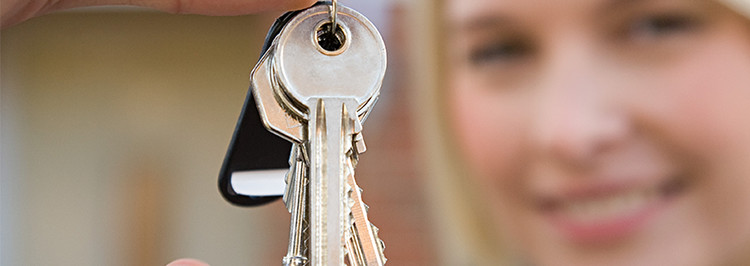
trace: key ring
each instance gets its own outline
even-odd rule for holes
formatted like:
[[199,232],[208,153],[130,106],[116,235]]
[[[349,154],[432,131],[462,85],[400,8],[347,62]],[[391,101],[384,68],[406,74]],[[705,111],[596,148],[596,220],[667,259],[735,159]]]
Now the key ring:
[[337,12],[338,14],[337,1],[335,0],[331,0],[332,3],[330,11],[330,15],[332,23],[332,31],[335,33],[337,29]]

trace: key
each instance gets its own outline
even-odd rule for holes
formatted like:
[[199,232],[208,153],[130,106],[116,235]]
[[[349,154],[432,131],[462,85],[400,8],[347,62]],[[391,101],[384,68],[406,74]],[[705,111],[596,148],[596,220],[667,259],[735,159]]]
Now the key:
[[290,169],[287,175],[287,191],[284,196],[284,201],[291,215],[288,252],[283,259],[283,265],[305,265],[307,261],[305,254],[307,253],[307,246],[305,242],[307,238],[308,229],[306,213],[307,215],[307,188],[308,180],[306,176],[306,166],[303,147],[299,144],[293,144],[292,153],[290,157]]
[[[290,246],[283,264],[292,265],[343,265],[346,257],[351,265],[381,265],[385,262],[382,243],[377,237],[377,228],[371,225],[366,214],[366,206],[361,200],[361,191],[354,179],[354,168],[359,154],[365,150],[361,131],[363,122],[377,99],[386,65],[385,48],[381,37],[373,25],[359,13],[343,6],[331,9],[327,6],[318,4],[295,15],[281,31],[252,73],[253,92],[264,124],[269,130],[295,144],[284,199],[292,215],[290,227]],[[336,24],[330,22],[332,15],[337,15]]]

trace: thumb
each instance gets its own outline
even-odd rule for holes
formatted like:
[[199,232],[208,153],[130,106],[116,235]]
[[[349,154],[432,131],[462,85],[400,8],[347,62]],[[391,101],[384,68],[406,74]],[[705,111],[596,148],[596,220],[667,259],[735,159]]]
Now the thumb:
[[178,259],[166,265],[167,266],[210,266],[210,265],[201,261],[193,259]]

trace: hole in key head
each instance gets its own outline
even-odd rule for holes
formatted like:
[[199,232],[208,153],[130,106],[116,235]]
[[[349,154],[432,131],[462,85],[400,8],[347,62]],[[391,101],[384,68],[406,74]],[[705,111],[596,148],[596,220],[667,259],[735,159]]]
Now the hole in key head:
[[324,52],[328,54],[335,53],[342,49],[346,41],[346,36],[343,30],[339,24],[337,24],[334,30],[330,21],[319,26],[316,32],[316,40],[319,46]]

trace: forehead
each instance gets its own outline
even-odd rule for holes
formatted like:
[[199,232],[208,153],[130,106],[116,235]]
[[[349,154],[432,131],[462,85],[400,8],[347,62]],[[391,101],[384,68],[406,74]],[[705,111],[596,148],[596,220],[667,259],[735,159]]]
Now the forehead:
[[[649,2],[649,0],[447,0],[445,12],[451,23],[467,23],[478,18],[487,18],[491,17],[512,19],[529,17],[536,18],[550,18],[564,16],[575,16],[575,17],[595,15],[604,11],[622,6],[634,5],[640,2]],[[651,2],[679,1],[681,0],[654,0]],[[684,0],[687,1],[697,1],[695,0]]]

